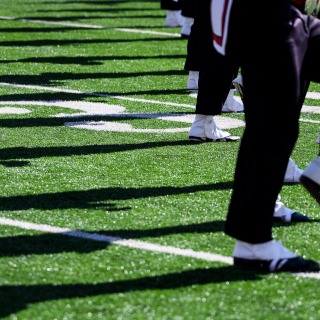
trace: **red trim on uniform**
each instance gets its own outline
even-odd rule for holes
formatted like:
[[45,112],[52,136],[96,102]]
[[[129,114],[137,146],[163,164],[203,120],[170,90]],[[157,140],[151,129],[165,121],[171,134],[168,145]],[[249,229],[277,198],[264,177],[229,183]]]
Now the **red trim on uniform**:
[[214,34],[212,34],[212,37],[215,42],[219,45],[221,46],[222,44],[222,37],[218,36]]
[[293,3],[299,6],[303,6],[303,8],[306,2],[306,0],[292,0]]

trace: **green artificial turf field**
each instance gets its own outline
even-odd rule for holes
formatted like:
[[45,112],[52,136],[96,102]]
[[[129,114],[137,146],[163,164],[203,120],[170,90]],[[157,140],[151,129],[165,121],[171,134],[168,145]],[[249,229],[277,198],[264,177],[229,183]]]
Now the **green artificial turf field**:
[[[261,274],[233,269],[231,259],[234,241],[223,233],[239,143],[192,143],[188,141],[188,132],[194,116],[195,97],[186,89],[187,73],[184,69],[187,41],[180,39],[180,28],[165,28],[165,11],[160,9],[160,2],[153,0],[86,1],[2,0],[0,4],[0,142],[1,195],[0,200],[0,319],[39,320],[101,319],[120,320],[201,320],[320,319],[320,274]],[[300,184],[285,184],[281,193],[282,201],[290,208],[309,215],[314,221],[301,224],[274,224],[274,237],[296,253],[320,261],[319,235],[320,207]],[[318,155],[319,146],[316,142],[319,133],[320,113],[320,86],[312,82],[301,115],[301,132],[292,156],[299,167],[304,168]],[[234,135],[242,135],[244,124],[243,113],[226,113],[216,118],[217,124]]]

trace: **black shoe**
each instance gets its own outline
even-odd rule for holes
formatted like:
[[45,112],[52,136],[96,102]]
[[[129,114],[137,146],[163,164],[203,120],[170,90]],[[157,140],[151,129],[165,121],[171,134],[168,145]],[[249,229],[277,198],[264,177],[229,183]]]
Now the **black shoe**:
[[293,222],[310,222],[311,220],[308,216],[297,212],[293,212],[291,216],[291,217],[290,221],[287,221],[285,217],[273,217],[274,222],[292,223]]
[[301,183],[307,190],[316,201],[320,204],[320,155],[314,159],[302,173],[300,177],[300,181]]
[[185,34],[182,34],[181,32],[180,37],[181,35],[181,39],[189,39],[189,35]]
[[291,218],[291,222],[310,222],[311,220],[308,216],[297,212],[293,212],[295,213],[292,213]]
[[300,181],[301,183],[304,187],[316,201],[320,204],[320,185],[312,180],[306,176],[302,174],[300,178]]
[[238,136],[228,136],[224,138],[217,139],[213,140],[215,139],[204,138],[195,136],[189,136],[189,140],[191,141],[198,142],[235,142],[240,140],[240,137]]
[[254,260],[234,257],[234,266],[245,269],[250,270],[269,273],[284,272],[289,272],[293,273],[298,272],[316,272],[320,271],[320,265],[316,261],[303,259],[303,258],[298,256],[293,258],[284,258],[276,260]]

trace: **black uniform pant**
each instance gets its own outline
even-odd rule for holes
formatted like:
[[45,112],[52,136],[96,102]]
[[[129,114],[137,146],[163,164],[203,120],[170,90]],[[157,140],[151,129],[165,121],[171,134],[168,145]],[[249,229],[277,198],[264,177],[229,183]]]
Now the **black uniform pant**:
[[185,17],[187,17],[194,18],[196,1],[200,1],[201,2],[203,0],[176,0],[178,1],[170,0],[161,0],[160,3],[160,8],[163,9],[176,11],[177,10],[181,10],[181,14]]
[[161,9],[177,11],[175,10],[181,10],[181,0],[176,1],[172,0],[160,0],[160,7]]
[[184,69],[190,71],[199,71],[199,86],[195,114],[220,115],[224,103],[230,90],[233,79],[237,76],[239,68],[232,60],[220,55],[214,50],[212,42],[212,34],[210,14],[210,0],[203,0],[194,3],[194,21],[188,41],[187,46],[187,54],[185,62]]
[[272,239],[273,213],[276,199],[281,189],[288,161],[299,134],[299,117],[305,95],[310,81],[320,82],[320,67],[317,61],[320,54],[320,23],[317,18],[301,14],[298,10],[291,6],[290,0],[270,0],[268,4],[272,10],[261,10],[256,14],[250,0],[234,0],[230,18],[227,57],[230,57],[240,65],[244,87],[245,127],[239,150],[234,178],[233,190],[229,207],[225,228],[225,233],[237,239],[251,243],[262,243]]

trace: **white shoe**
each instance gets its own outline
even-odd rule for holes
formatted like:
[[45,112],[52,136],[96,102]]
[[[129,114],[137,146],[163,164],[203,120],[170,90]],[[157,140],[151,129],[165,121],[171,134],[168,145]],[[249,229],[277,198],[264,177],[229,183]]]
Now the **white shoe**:
[[285,174],[284,181],[286,183],[300,183],[300,179],[301,175],[303,172],[303,170],[298,167],[294,161],[290,158],[289,159],[287,167]]
[[181,10],[167,10],[166,14],[166,18],[165,25],[167,27],[178,27],[182,25],[182,21]]
[[198,88],[199,75],[199,71],[189,71],[187,83],[187,87],[186,88],[190,90],[197,90]]
[[242,101],[243,103],[243,82],[241,74],[240,76],[239,76],[232,81],[234,82],[232,82],[234,86],[239,94]]
[[180,34],[181,34],[181,38],[182,38],[186,39],[190,37],[189,36],[191,32],[191,28],[194,22],[194,18],[186,17],[182,17],[182,26]]
[[311,220],[308,216],[300,213],[288,208],[281,202],[281,197],[279,193],[275,205],[274,213],[273,215],[274,221],[277,221],[285,223],[298,222],[310,222]]
[[278,241],[272,240],[264,243],[254,244],[237,240],[236,243],[233,254],[234,261],[234,265],[245,269],[249,269],[262,272],[318,272],[320,269],[320,265],[315,261],[311,260],[307,260],[302,257],[297,255],[286,248]]
[[212,142],[221,141],[227,142],[232,141],[237,141],[241,138],[236,136],[232,136],[229,132],[224,131],[217,126],[214,121],[213,116],[204,115],[196,114],[195,119],[189,131],[189,140],[193,141],[204,142],[208,141]]
[[300,180],[302,184],[318,203],[320,204],[320,156],[317,156],[308,166],[302,173],[300,179]]
[[234,97],[233,92],[233,90],[230,90],[227,98],[223,106],[222,111],[223,112],[242,112],[244,111],[244,107],[242,103],[238,102]]
[[258,244],[253,244],[237,240],[233,253],[233,257],[243,258],[253,260],[270,260],[282,258],[292,258],[298,256],[282,246],[281,242],[273,240],[266,242]]

